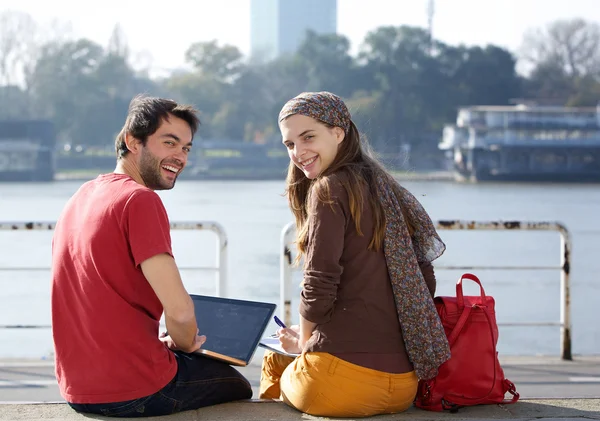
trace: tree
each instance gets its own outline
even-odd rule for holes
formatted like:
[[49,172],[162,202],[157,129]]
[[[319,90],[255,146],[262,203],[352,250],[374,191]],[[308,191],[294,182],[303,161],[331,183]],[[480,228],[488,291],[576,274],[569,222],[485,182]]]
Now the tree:
[[521,57],[535,68],[539,66],[550,66],[563,69],[567,76],[574,79],[578,77],[587,75],[600,76],[600,24],[579,19],[561,20],[551,23],[547,28],[532,30],[526,33],[521,50]]
[[243,71],[230,91],[229,105],[221,108],[215,117],[215,131],[219,132],[224,139],[265,142],[276,121],[276,114],[271,112],[275,98],[274,93],[271,89],[269,81],[260,67],[251,67]]
[[309,77],[306,62],[296,54],[283,56],[266,64],[249,66],[241,75],[234,88],[234,101],[242,101],[247,104],[244,108],[246,112],[246,118],[247,123],[244,130],[247,138],[279,142],[280,138],[273,133],[278,133],[277,122],[277,116],[285,102],[302,92],[309,90]]
[[[521,83],[516,71],[516,60],[510,52],[497,46],[489,45],[484,48],[480,47],[447,47],[442,54],[460,58],[457,62],[452,65],[454,69],[448,72],[448,85],[453,92],[453,100],[459,105],[508,105],[511,99],[519,97],[521,93]],[[445,62],[450,61],[443,59],[440,61]]]
[[237,47],[226,45],[221,47],[217,45],[217,40],[207,42],[198,42],[191,45],[187,50],[185,54],[185,60],[201,73],[205,75],[213,77],[221,81],[232,81],[238,76],[243,66],[242,60],[243,56]]
[[27,13],[12,11],[0,12],[0,117],[5,118],[22,118],[28,115],[29,103],[26,88],[26,69],[32,55],[33,40],[37,29],[34,20]]
[[107,54],[114,56],[121,57],[126,60],[129,58],[129,47],[127,41],[126,36],[120,25],[116,24],[113,28],[113,30],[109,39],[107,50]]
[[540,102],[558,105],[563,105],[567,102],[569,97],[574,94],[575,88],[574,82],[562,66],[552,60],[547,62],[538,64],[532,71],[529,76],[524,82],[524,91],[527,97],[535,99]]
[[29,114],[29,98],[27,92],[19,86],[13,85],[7,86],[0,86],[0,120],[9,119],[19,119],[26,118]]
[[181,101],[195,105],[200,110],[202,126],[200,134],[205,138],[210,138],[216,135],[211,123],[212,116],[218,111],[223,103],[227,101],[227,96],[226,94],[228,86],[212,77],[198,72],[191,72],[173,75],[165,81],[164,85],[167,92]]
[[151,93],[153,85],[143,78],[138,78],[127,62],[126,49],[114,47],[119,43],[114,43],[106,50],[96,43],[86,39],[62,42],[50,42],[43,47],[31,77],[31,93],[37,105],[39,116],[49,118],[53,121],[61,139],[66,142],[93,145],[111,145],[114,136],[118,131],[127,112],[128,104],[133,96],[141,91]]
[[318,34],[313,31],[308,31],[305,39],[297,51],[297,56],[306,68],[308,79],[309,79],[307,89],[311,91],[318,91],[327,90],[342,96],[351,95],[354,90],[363,88],[368,80],[358,78],[358,73],[353,59],[350,54],[350,42],[345,36],[334,34]]
[[98,93],[99,87],[95,81],[93,75],[102,59],[104,52],[101,46],[86,39],[64,42],[51,42],[42,47],[40,56],[31,77],[31,93],[36,103],[40,116],[52,119],[58,131],[70,141],[85,142],[85,140],[76,138],[72,129],[78,124],[77,120],[82,111],[86,109],[90,102],[90,97]]
[[28,53],[31,48],[34,35],[36,31],[36,24],[30,15],[22,12],[12,11],[0,12],[0,85],[7,85],[22,84],[23,80],[23,68],[24,62]]
[[594,107],[600,104],[600,84],[597,80],[590,76],[584,76],[576,80],[574,85],[575,91],[569,98],[565,106],[582,107]]
[[533,67],[526,83],[526,91],[530,96],[539,101],[563,105],[593,105],[598,99],[597,94],[600,81],[600,24],[593,22],[589,22],[581,19],[555,21],[543,29],[531,30],[525,35],[521,51],[521,56],[524,61]]
[[398,150],[400,143],[411,143],[417,138],[416,133],[428,126],[429,112],[441,92],[439,69],[435,59],[430,54],[430,37],[425,29],[406,26],[398,27],[381,27],[367,34],[359,58],[375,77],[381,92],[378,103],[373,109],[373,127],[377,128],[375,133],[371,135],[374,146],[379,149]]

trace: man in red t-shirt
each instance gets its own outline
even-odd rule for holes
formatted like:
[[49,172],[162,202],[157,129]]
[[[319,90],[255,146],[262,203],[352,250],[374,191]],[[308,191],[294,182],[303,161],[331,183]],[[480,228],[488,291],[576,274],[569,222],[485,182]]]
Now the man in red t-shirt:
[[[230,365],[194,354],[207,338],[198,335],[193,303],[183,284],[172,254],[169,219],[161,200],[154,190],[171,189],[185,165],[199,121],[193,108],[166,99],[138,96],[132,100],[124,127],[116,138],[117,164],[114,173],[101,175],[83,185],[67,203],[56,225],[52,247],[52,327],[56,358],[56,375],[62,396],[77,411],[112,416],[157,416],[229,401],[251,398],[252,393],[250,383]],[[169,336],[159,337],[159,321],[163,311]]]

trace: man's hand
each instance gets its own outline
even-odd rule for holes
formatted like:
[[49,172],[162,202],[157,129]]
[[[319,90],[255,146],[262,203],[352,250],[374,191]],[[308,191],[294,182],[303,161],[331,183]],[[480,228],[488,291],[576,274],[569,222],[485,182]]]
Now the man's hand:
[[187,349],[180,349],[170,336],[166,332],[162,332],[159,337],[160,340],[167,345],[168,348],[174,351],[178,350],[187,353],[192,353],[200,349],[202,345],[206,342],[206,336],[197,334],[191,348]]

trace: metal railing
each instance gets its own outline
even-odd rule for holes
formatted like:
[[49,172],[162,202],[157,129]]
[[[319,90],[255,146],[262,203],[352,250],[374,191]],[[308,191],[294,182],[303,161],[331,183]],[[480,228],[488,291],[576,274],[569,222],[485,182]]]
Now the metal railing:
[[[227,249],[228,245],[226,233],[222,225],[217,222],[209,221],[198,221],[196,222],[171,222],[170,225],[171,230],[206,230],[214,232],[217,236],[216,247],[216,262],[215,266],[204,267],[194,266],[180,266],[179,269],[184,270],[216,271],[215,287],[216,285],[216,296],[223,297],[227,296]],[[13,231],[17,230],[36,231],[52,231],[55,227],[55,222],[0,222],[0,231]],[[0,267],[0,271],[46,271],[52,269],[49,267],[25,267],[19,266],[7,267]],[[12,328],[16,329],[35,328],[50,328],[50,325],[27,325],[14,324],[10,325],[0,325],[0,329],[8,329]]]
[[[571,235],[565,226],[558,222],[499,221],[477,221],[441,220],[436,223],[437,230],[502,230],[515,231],[519,230],[536,231],[557,231],[560,236],[560,266],[439,266],[435,268],[451,270],[527,270],[556,269],[560,270],[560,322],[541,322],[499,323],[499,325],[510,326],[560,326],[560,351],[562,360],[572,360],[571,315],[570,285],[571,253]],[[280,316],[289,326],[292,322],[291,310],[292,276],[294,269],[294,260],[291,245],[295,232],[295,222],[290,222],[282,230],[280,239],[281,243],[280,268],[280,302],[279,306]]]

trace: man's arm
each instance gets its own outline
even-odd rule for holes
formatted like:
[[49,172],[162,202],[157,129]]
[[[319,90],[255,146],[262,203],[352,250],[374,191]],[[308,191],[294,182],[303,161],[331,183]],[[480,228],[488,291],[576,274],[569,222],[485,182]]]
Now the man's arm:
[[193,352],[200,348],[201,343],[196,340],[198,331],[193,302],[186,290],[181,279],[180,274],[173,257],[166,253],[162,253],[149,258],[143,261],[140,266],[143,273],[163,306],[167,330],[169,335],[178,348],[184,352]]

